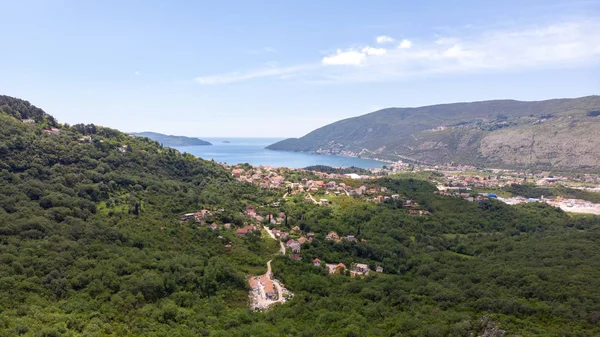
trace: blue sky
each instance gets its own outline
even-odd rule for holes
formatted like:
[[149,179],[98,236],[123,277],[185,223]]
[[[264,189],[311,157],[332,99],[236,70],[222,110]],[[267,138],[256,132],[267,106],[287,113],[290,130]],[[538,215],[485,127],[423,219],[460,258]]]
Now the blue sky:
[[600,94],[600,1],[571,0],[469,1],[151,1],[8,1],[0,0],[2,39],[0,93],[26,99],[67,123],[90,122],[127,131],[151,131],[199,137],[297,137],[328,123],[387,107],[405,107],[464,101],[511,98],[523,101]]

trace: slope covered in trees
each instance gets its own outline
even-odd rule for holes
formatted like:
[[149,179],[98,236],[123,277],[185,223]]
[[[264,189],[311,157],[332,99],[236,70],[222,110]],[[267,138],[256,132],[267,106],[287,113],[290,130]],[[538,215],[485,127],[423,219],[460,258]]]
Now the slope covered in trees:
[[[88,125],[43,124],[52,118],[39,110],[34,123],[23,123],[23,117],[4,111],[0,115],[0,336],[464,336],[490,334],[496,327],[507,332],[505,336],[597,336],[600,331],[600,268],[600,219],[592,216],[573,216],[543,204],[510,206],[490,200],[479,203],[433,194],[436,187],[426,181],[398,177],[352,183],[383,187],[400,196],[400,200],[376,203],[339,195],[328,208],[305,201],[301,194],[281,201],[281,192],[262,190],[248,184],[235,182],[223,166],[166,148],[146,138],[134,138],[115,130]],[[255,205],[262,216],[284,212],[286,220],[280,227],[289,231],[294,226],[316,235],[312,242],[303,244],[301,262],[277,254],[277,243],[265,236],[236,237],[235,231],[176,221],[182,213],[205,208],[215,212],[214,223],[241,226],[249,221],[241,214],[247,205]],[[247,275],[264,273],[269,258],[275,274],[296,296],[266,312],[252,312],[248,307]],[[317,257],[325,263],[364,263],[371,267],[382,266],[385,272],[354,278],[344,275],[330,275],[310,262]],[[411,199],[431,214],[413,217],[401,201]],[[329,231],[355,236],[358,242],[325,240]]]

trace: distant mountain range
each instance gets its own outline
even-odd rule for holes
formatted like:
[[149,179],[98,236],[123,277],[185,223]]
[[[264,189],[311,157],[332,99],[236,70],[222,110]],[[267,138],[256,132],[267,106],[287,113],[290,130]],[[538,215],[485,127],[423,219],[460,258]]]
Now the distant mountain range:
[[211,143],[197,138],[182,136],[178,136],[168,135],[152,132],[140,132],[138,133],[130,133],[130,134],[141,137],[146,137],[156,141],[166,146],[195,146],[212,145]]
[[543,168],[563,170],[590,170],[600,168],[600,96],[589,96],[572,99],[559,99],[531,102],[504,100],[446,104],[413,108],[388,108],[364,115],[339,121],[317,129],[300,138],[290,138],[271,145],[266,149],[310,152],[418,162],[433,164],[454,163],[493,167],[518,168]]

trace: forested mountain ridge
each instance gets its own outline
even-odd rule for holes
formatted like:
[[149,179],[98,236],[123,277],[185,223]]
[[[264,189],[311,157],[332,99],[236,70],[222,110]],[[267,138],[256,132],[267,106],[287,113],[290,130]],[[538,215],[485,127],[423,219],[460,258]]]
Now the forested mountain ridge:
[[[151,336],[156,334],[183,335],[178,327],[148,325],[155,309],[167,314],[164,318],[170,321],[192,304],[204,311],[246,309],[247,287],[244,274],[265,267],[261,241],[246,243],[231,233],[223,233],[224,238],[206,227],[183,226],[175,220],[178,215],[203,208],[224,210],[216,213],[215,221],[230,222],[235,226],[243,224],[239,214],[247,202],[258,202],[267,192],[234,182],[222,166],[164,147],[146,138],[132,137],[113,129],[81,124],[71,126],[58,124],[51,116],[23,101],[9,97],[10,110],[0,106],[0,290],[0,336],[68,336],[91,335],[114,336]],[[225,244],[233,241],[235,254],[228,253]],[[195,336],[204,329],[198,325]],[[21,120],[32,118],[36,123]]]
[[197,146],[212,145],[211,143],[197,138],[192,137],[180,136],[167,135],[159,133],[151,132],[135,132],[130,134],[132,135],[149,138],[158,142],[165,146]]
[[[270,191],[234,181],[225,167],[170,149],[143,137],[133,137],[112,129],[90,125],[43,124],[51,117],[38,110],[37,123],[23,122],[24,117],[0,111],[0,336],[360,336],[597,336],[600,330],[600,217],[568,215],[559,209],[535,203],[512,207],[490,199],[480,203],[434,194],[436,187],[428,181],[395,177],[346,183],[386,189],[401,200],[377,203],[340,195],[329,207],[317,206],[300,195],[282,198],[283,191]],[[313,242],[303,244],[301,262],[278,254],[278,243],[268,237],[253,235],[242,237],[220,225],[230,223],[235,228],[249,223],[242,213],[248,205],[254,205],[269,227],[268,214],[285,213],[285,222],[276,226],[292,234],[292,227],[315,234]],[[266,272],[265,262],[271,258],[274,276],[295,294],[292,299],[263,313],[248,309],[248,276]],[[331,275],[311,263],[317,257],[325,263],[364,264],[383,267],[385,272],[355,278],[345,275]],[[176,221],[180,214],[204,208],[211,210],[218,228],[214,230],[204,224]],[[430,214],[426,216],[412,216],[402,200],[410,200]],[[355,236],[357,242],[326,240],[329,231]]]
[[53,116],[46,114],[43,110],[32,105],[27,101],[3,95],[0,95],[0,112],[15,117],[13,118],[24,120],[33,120],[41,126],[53,127],[57,126],[57,123]]
[[600,95],[572,99],[560,99],[532,102],[505,100],[446,104],[413,108],[390,108],[336,122],[318,129],[300,138],[287,139],[266,148],[276,150],[303,151],[381,158],[395,160],[411,160],[433,164],[455,163],[512,168],[539,168],[550,167],[567,170],[590,170],[600,167],[600,140],[595,136],[600,130]]

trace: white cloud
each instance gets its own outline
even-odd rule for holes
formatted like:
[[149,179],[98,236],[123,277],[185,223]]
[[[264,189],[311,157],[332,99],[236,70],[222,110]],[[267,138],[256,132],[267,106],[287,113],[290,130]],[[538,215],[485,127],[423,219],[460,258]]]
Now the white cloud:
[[142,74],[138,71],[134,71],[136,72],[134,73],[136,76],[140,76]]
[[[544,26],[482,31],[470,29],[468,34],[440,37],[435,35],[429,39],[421,37],[417,45],[413,45],[410,40],[402,40],[397,48],[384,49],[367,46],[361,48],[339,49],[333,54],[323,57],[320,62],[302,66],[282,67],[277,66],[241,73],[233,73],[197,78],[197,82],[203,84],[222,84],[267,77],[280,79],[287,78],[300,78],[313,82],[329,83],[352,82],[395,81],[426,75],[449,76],[455,74],[467,74],[498,71],[526,71],[532,69],[554,69],[562,67],[584,67],[591,64],[600,64],[600,20],[581,20]],[[335,67],[331,65],[350,65],[355,67]]]
[[226,84],[244,81],[261,78],[289,78],[298,73],[304,70],[308,70],[314,66],[292,66],[290,67],[280,67],[264,68],[252,71],[244,72],[234,72],[209,76],[203,76],[195,78],[196,82],[202,85],[207,85]]
[[395,42],[395,39],[389,36],[388,36],[382,35],[384,36],[380,36],[376,37],[376,42],[379,44],[387,44]]
[[361,50],[363,54],[370,55],[380,56],[386,54],[387,50],[383,48],[375,48],[367,46]]
[[350,50],[346,51],[342,51],[338,49],[335,55],[327,56],[322,59],[322,63],[326,65],[359,65],[365,62],[367,56],[364,52],[360,51]]
[[443,55],[449,57],[460,57],[464,55],[464,51],[462,49],[459,45],[454,45],[443,52]]
[[399,48],[406,49],[408,49],[412,47],[412,42],[409,40],[405,39],[403,40],[402,40],[399,46]]

